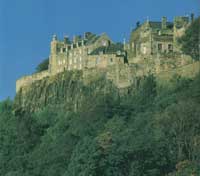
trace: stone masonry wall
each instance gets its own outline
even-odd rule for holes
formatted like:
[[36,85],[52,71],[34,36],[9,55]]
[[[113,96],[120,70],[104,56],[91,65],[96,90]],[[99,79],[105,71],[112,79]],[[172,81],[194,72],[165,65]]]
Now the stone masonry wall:
[[23,87],[24,87],[29,85],[38,80],[40,80],[44,78],[45,77],[49,76],[49,71],[47,70],[45,71],[44,71],[37,73],[34,74],[29,76],[25,76],[21,78],[16,81],[16,92],[18,92],[22,86]]

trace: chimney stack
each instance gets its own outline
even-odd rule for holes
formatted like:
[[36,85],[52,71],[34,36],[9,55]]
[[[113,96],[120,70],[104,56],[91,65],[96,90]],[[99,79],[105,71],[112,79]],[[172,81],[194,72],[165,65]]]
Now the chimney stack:
[[66,34],[64,37],[64,43],[67,44],[69,43],[69,38]]
[[84,39],[88,39],[92,34],[91,32],[85,32],[84,35]]
[[53,37],[53,41],[57,41],[57,37],[54,33]]
[[167,27],[167,17],[162,17],[162,29],[166,29]]
[[194,13],[192,13],[191,16],[191,21],[193,24],[194,20]]

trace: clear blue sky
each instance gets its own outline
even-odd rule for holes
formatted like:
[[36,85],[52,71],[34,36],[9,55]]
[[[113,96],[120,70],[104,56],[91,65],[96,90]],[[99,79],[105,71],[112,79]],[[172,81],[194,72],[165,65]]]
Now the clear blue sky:
[[180,16],[195,13],[197,17],[200,6],[200,0],[0,0],[0,101],[10,96],[12,99],[15,95],[15,83],[16,79],[24,75],[30,74],[34,72],[36,66],[45,58],[49,57],[50,42],[53,34],[56,33],[61,40],[65,34],[72,36],[76,34],[81,34],[87,31],[98,33],[106,32],[114,41],[122,41],[124,36],[128,37],[130,33],[131,27],[134,27],[137,21],[144,21],[149,16],[150,20],[160,20],[162,16],[167,16],[169,20],[172,20],[174,16]]

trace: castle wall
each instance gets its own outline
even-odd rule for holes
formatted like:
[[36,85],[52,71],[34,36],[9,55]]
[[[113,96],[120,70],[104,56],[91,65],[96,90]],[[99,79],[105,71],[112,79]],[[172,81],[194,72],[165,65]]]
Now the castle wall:
[[175,69],[168,70],[164,71],[161,71],[158,75],[157,73],[156,78],[158,82],[160,85],[164,85],[168,86],[169,83],[172,78],[176,75],[176,76],[180,76],[184,78],[191,78],[195,77],[199,72],[200,74],[200,62],[198,61],[185,65],[178,67]]
[[129,64],[133,67],[135,68],[135,72],[136,76],[140,76],[148,74],[149,72],[158,74],[159,73],[162,71],[165,71],[175,69],[179,67],[193,63],[193,59],[189,56],[181,54],[169,53],[164,53],[162,54],[152,55],[146,58],[141,56],[130,58]]
[[[114,54],[91,55],[87,55],[87,54],[83,49],[85,48],[78,48],[76,49],[75,49],[70,52],[72,54],[66,53],[61,53],[54,55],[52,55],[53,59],[51,57],[50,61],[49,70],[34,74],[29,76],[25,76],[16,81],[16,92],[18,92],[22,86],[23,87],[24,87],[31,84],[36,81],[39,80],[43,79],[45,77],[57,74],[66,70],[83,70],[92,68],[103,69],[107,68],[108,66],[112,66],[118,64],[124,65],[124,58],[123,56],[119,57]],[[83,54],[80,54],[80,50],[81,52]]]
[[86,67],[89,68],[97,67],[98,68],[106,68],[106,67],[118,64],[124,64],[124,58],[123,56],[119,57],[115,55],[117,54],[102,54],[98,55],[89,55],[87,59]]
[[21,88],[29,85],[38,80],[40,80],[44,78],[45,77],[49,76],[49,71],[47,70],[45,71],[44,71],[30,75],[31,76],[25,76],[21,78],[16,81],[16,92],[18,92]]

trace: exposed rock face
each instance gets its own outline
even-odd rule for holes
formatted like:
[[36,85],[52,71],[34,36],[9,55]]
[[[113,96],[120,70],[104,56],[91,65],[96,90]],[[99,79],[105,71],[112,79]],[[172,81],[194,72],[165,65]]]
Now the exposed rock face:
[[92,97],[93,99],[98,94],[102,94],[103,97],[108,92],[115,92],[117,89],[112,83],[111,81],[107,80],[103,74],[99,75],[95,75],[95,78],[88,79],[86,80],[83,76],[83,71],[67,71],[56,75],[52,77],[47,77],[41,80],[37,81],[33,83],[29,86],[25,87],[18,92],[15,101],[15,109],[22,108],[31,111],[36,111],[49,105],[53,105],[54,106],[62,104],[63,108],[76,111],[81,107],[83,102],[87,102],[87,99]]
[[[66,109],[76,111],[82,107],[85,103],[90,102],[95,98],[97,94],[101,95],[102,99],[106,98],[106,94],[111,92],[116,94],[115,98],[119,97],[129,90],[138,87],[137,80],[149,74],[149,70],[145,67],[141,68],[141,74],[135,74],[135,72],[139,73],[139,68],[132,67],[131,66],[119,67],[111,67],[107,69],[98,70],[94,69],[89,70],[85,71],[66,71],[50,77],[46,77],[22,88],[19,90],[15,99],[15,105],[16,109],[21,108],[25,109],[29,111],[36,111],[45,107],[46,106],[51,106],[62,105]],[[155,73],[157,72],[152,72],[157,79],[157,83],[167,85],[172,78],[176,75],[187,78],[191,78],[195,76],[199,71],[199,62],[194,62],[194,63],[172,69],[166,71]]]

